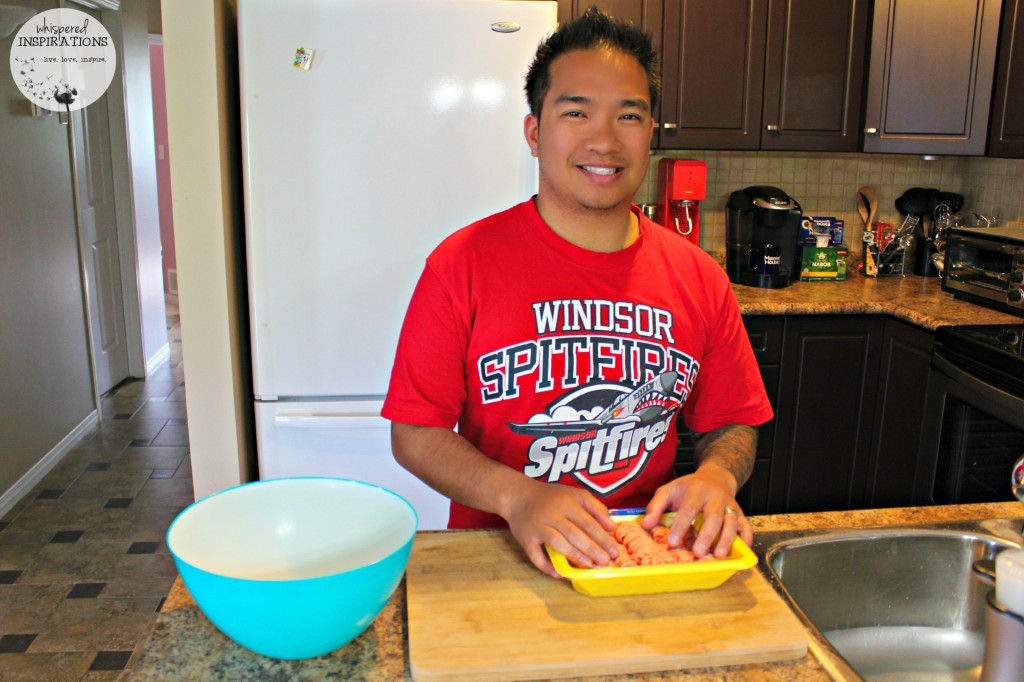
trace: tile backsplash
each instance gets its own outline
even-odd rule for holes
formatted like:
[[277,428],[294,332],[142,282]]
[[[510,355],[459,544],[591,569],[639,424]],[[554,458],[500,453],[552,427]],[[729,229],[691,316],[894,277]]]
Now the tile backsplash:
[[845,242],[854,250],[860,250],[863,223],[857,209],[857,189],[870,184],[877,190],[879,208],[876,220],[898,224],[901,220],[894,201],[909,187],[935,188],[962,194],[965,198],[963,210],[997,217],[1000,224],[1024,224],[1024,160],[993,159],[977,157],[942,156],[927,160],[921,156],[864,154],[859,153],[695,151],[684,151],[652,156],[648,175],[637,195],[637,203],[656,203],[658,162],[664,156],[705,160],[708,166],[707,198],[701,206],[701,246],[710,253],[723,254],[725,250],[725,206],[731,191],[758,184],[777,186],[799,202],[806,215],[833,216],[845,220]]

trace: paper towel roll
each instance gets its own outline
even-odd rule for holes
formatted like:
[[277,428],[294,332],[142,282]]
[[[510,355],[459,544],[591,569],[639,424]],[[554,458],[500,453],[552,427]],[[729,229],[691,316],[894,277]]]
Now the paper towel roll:
[[1008,610],[1019,616],[1024,617],[1024,549],[1007,549],[996,556],[996,600]]

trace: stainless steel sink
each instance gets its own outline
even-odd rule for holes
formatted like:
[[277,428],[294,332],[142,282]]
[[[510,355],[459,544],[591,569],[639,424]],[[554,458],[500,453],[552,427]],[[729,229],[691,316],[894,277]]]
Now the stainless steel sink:
[[793,606],[813,634],[812,648],[836,676],[873,680],[978,680],[984,649],[984,596],[991,588],[972,575],[971,564],[980,559],[991,559],[1004,548],[1021,546],[1021,522],[1018,518],[964,523],[821,532],[763,533],[755,543],[772,584]]

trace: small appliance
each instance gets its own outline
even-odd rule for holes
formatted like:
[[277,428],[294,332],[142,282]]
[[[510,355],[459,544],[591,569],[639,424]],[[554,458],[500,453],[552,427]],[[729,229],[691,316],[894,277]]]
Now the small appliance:
[[1024,316],[1024,227],[958,227],[948,229],[943,260],[942,289],[952,293],[957,297],[1010,313]]
[[664,158],[659,161],[658,174],[657,206],[654,221],[681,235],[699,246],[700,202],[706,198],[707,166],[704,161],[689,159],[674,159]]
[[732,192],[727,203],[726,219],[727,255],[727,271],[731,282],[743,285],[764,288],[784,288],[800,278],[800,252],[798,242],[802,219],[802,210],[799,204],[783,190],[771,186],[759,185]]

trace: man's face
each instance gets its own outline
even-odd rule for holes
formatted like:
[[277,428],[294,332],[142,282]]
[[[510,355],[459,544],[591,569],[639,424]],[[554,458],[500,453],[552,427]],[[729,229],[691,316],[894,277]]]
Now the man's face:
[[533,115],[527,116],[524,127],[527,140],[539,163],[540,177],[539,204],[562,212],[607,211],[628,206],[647,172],[653,126],[647,75],[636,58],[618,50],[595,48],[569,52],[557,57],[550,66],[550,87],[544,100],[540,119]]

